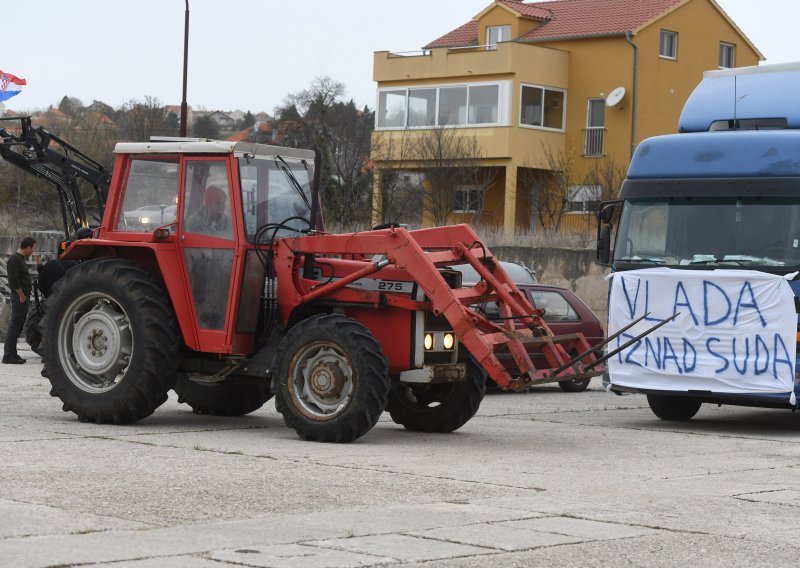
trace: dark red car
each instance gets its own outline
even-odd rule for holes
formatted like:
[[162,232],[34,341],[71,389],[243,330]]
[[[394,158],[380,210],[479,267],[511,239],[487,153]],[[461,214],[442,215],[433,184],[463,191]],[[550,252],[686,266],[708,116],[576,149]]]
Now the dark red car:
[[[592,346],[599,345],[604,339],[603,328],[598,318],[588,306],[570,290],[562,287],[542,284],[537,281],[535,273],[520,263],[501,262],[502,266],[531,303],[536,307],[545,309],[544,320],[556,336],[581,332]],[[590,379],[558,382],[562,390],[569,392],[582,392],[588,387]],[[474,284],[478,277],[470,267],[456,267],[462,272],[464,284]],[[490,319],[499,318],[499,313],[496,306],[490,303],[483,306],[483,310]],[[515,369],[511,356],[499,354],[501,360],[508,359],[507,368],[511,371]],[[532,354],[533,363],[538,367],[536,354]],[[549,366],[542,360],[542,368]]]

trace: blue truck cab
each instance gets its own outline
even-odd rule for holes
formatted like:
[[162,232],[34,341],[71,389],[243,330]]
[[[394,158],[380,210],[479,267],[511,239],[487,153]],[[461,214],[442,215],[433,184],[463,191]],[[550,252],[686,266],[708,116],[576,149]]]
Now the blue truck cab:
[[[636,150],[617,201],[603,203],[598,214],[598,262],[612,268],[613,276],[644,268],[665,267],[676,270],[752,270],[786,277],[800,271],[800,101],[800,63],[709,71],[687,101],[680,119],[678,134],[654,137],[643,141]],[[794,395],[710,392],[672,391],[612,386],[615,392],[636,392],[647,395],[653,412],[662,419],[690,419],[703,403],[726,404],[794,409],[800,393],[798,361],[794,359]],[[800,280],[794,278],[789,283],[796,297],[800,295]]]

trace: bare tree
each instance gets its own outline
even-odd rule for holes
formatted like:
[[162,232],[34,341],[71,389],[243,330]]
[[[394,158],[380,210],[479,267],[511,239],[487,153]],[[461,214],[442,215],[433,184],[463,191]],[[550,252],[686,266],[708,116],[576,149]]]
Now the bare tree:
[[274,112],[279,121],[272,127],[278,129],[284,144],[308,148],[319,148],[323,155],[321,183],[325,195],[323,201],[326,218],[340,225],[369,224],[371,215],[372,176],[369,168],[370,139],[374,122],[374,113],[368,108],[358,109],[353,101],[341,101],[345,89],[343,84],[328,77],[317,77],[309,88],[287,96],[282,106]]
[[[424,205],[426,210],[432,217],[435,225],[439,226],[447,224],[454,209],[459,205],[465,210],[478,215],[483,209],[483,196],[494,181],[496,174],[494,169],[481,167],[482,151],[476,137],[467,135],[458,129],[443,127],[423,131],[414,141],[413,159],[425,179]],[[466,203],[462,202],[476,199],[478,203]]]
[[373,200],[375,217],[382,223],[400,223],[418,227],[422,224],[424,201],[423,175],[415,167],[412,156],[414,149],[413,141],[408,130],[396,132],[387,132],[372,138],[371,160],[374,167],[373,174],[380,190],[380,197]]
[[565,214],[568,210],[568,200],[570,188],[574,185],[575,165],[574,152],[571,148],[564,150],[557,150],[542,144],[542,154],[545,165],[544,169],[531,168],[528,162],[520,169],[518,174],[520,183],[530,202],[531,208],[538,227],[545,232],[558,233]]
[[123,105],[119,124],[122,136],[132,141],[148,141],[151,135],[163,135],[168,131],[164,106],[157,97],[145,96],[144,101],[132,99]]
[[614,199],[618,196],[620,188],[626,176],[626,172],[625,165],[620,163],[612,156],[606,156],[606,157],[592,161],[592,165],[587,174],[585,183],[599,188],[599,196],[600,201],[605,201]]

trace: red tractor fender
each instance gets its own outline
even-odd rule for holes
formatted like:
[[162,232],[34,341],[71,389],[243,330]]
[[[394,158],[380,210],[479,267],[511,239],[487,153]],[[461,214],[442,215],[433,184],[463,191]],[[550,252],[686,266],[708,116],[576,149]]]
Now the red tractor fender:
[[62,259],[82,261],[101,258],[122,258],[141,268],[152,275],[158,283],[162,284],[168,293],[186,345],[195,350],[199,350],[199,342],[193,324],[191,302],[177,244],[173,242],[158,242],[150,243],[115,241],[100,239],[83,239],[72,243],[61,256]]

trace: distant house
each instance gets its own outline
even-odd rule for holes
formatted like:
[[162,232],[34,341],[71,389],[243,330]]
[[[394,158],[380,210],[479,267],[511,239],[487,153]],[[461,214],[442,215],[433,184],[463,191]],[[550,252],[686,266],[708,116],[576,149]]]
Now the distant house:
[[[166,114],[173,113],[180,119],[181,113],[181,105],[166,105],[165,110]],[[187,126],[191,126],[194,122],[195,118],[195,114],[191,106],[187,104]]]
[[[528,3],[517,0],[495,0],[472,19],[427,44],[419,54],[400,54],[384,51],[374,53],[374,79],[379,86],[372,159],[378,173],[374,199],[376,212],[385,206],[380,172],[399,168],[422,172],[429,157],[416,155],[402,163],[397,149],[412,147],[431,132],[442,131],[477,142],[479,168],[492,174],[485,186],[468,184],[451,188],[449,223],[478,218],[509,231],[534,225],[549,186],[564,182],[564,195],[560,199],[570,223],[584,222],[606,191],[595,173],[613,163],[624,171],[637,144],[652,135],[676,132],[682,106],[707,69],[755,65],[764,57],[714,0],[562,0]],[[426,226],[434,223],[427,205],[421,221]],[[378,155],[377,149],[394,148],[388,155]],[[568,178],[555,179],[569,167]],[[422,190],[432,191],[427,179]]]
[[220,111],[214,111],[210,113],[209,112],[208,117],[219,125],[220,129],[224,131],[228,131],[232,130],[235,126],[235,120],[227,113]]

